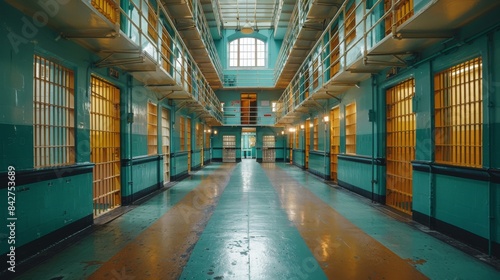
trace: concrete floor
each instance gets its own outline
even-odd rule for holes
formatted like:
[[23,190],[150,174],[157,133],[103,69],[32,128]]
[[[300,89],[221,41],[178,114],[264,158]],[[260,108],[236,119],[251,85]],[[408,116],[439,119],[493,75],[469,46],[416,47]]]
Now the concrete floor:
[[315,177],[293,166],[285,164],[259,164],[249,158],[237,164],[212,164],[195,173],[190,177],[105,225],[96,226],[94,231],[27,272],[20,275],[20,279],[316,279],[500,279],[500,272],[491,266],[385,213],[365,199],[345,190],[331,187]]

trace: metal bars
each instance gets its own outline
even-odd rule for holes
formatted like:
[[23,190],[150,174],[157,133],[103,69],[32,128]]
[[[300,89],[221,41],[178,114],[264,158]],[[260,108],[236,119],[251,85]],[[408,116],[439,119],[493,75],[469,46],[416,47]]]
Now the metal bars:
[[91,162],[95,163],[93,175],[93,187],[94,217],[101,215],[121,205],[120,182],[120,90],[106,81],[92,75],[91,80],[91,133],[90,137],[91,153]]
[[356,103],[354,102],[347,105],[346,104],[345,111],[345,115],[346,145],[346,153],[349,154],[356,154]]
[[[399,26],[411,17],[414,13],[414,8],[413,0],[384,0],[384,10],[386,13],[390,11],[385,19],[385,27],[387,35],[391,33],[393,27],[395,28]],[[390,10],[394,4],[394,9]],[[393,19],[394,16],[394,21]]]
[[330,141],[331,145],[330,154],[330,177],[332,181],[337,181],[338,159],[338,155],[340,152],[340,108],[337,106],[331,110],[330,115],[331,124],[330,125]]
[[162,116],[162,120],[161,124],[162,130],[162,150],[163,158],[164,164],[163,162],[164,183],[169,182],[170,180],[170,112],[167,108],[162,108],[161,114]]
[[386,151],[387,155],[386,196],[386,204],[404,213],[411,214],[412,210],[412,168],[411,161],[415,159],[415,147],[416,143],[415,128],[415,114],[413,113],[412,100],[415,90],[415,83],[414,79],[410,79],[390,88],[386,92],[386,102],[387,106],[386,117],[386,136],[387,142]]
[[236,162],[236,136],[232,135],[223,135],[223,162]]
[[275,136],[273,135],[264,135],[263,138],[263,162],[275,162],[275,155],[276,151],[275,150]]
[[313,148],[314,150],[318,150],[319,148],[319,142],[318,144],[319,138],[319,121],[317,117],[314,120],[313,124],[314,124],[313,141]]
[[181,116],[179,119],[179,138],[180,146],[179,151],[184,151],[186,150],[185,141],[185,118]]
[[147,149],[148,155],[154,155],[158,153],[158,124],[157,105],[151,102],[148,102],[147,107]]
[[482,69],[482,59],[479,57],[452,67],[436,74],[434,78],[435,126],[435,158],[436,162],[454,165],[473,167],[482,167],[482,128],[483,124]]
[[192,171],[191,170],[192,151],[192,132],[191,119],[189,118],[187,118],[187,143],[188,161],[188,172]]
[[119,18],[119,10],[117,4],[112,0],[92,0],[91,2],[92,6],[108,19],[114,24],[118,24]]
[[54,167],[67,165],[75,163],[75,159],[74,98],[74,72],[60,65],[39,56],[35,55],[33,66],[34,79],[33,83],[33,130],[34,152],[34,168]]

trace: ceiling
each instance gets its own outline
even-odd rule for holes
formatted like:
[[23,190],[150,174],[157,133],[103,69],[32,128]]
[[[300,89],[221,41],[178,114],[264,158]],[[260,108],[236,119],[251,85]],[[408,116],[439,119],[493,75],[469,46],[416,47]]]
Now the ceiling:
[[273,23],[279,0],[218,0],[221,17],[222,26],[227,29],[237,28],[238,26],[243,26],[247,21],[251,23],[251,25],[255,26],[254,22],[256,22],[258,28],[268,29],[273,27],[274,23]]

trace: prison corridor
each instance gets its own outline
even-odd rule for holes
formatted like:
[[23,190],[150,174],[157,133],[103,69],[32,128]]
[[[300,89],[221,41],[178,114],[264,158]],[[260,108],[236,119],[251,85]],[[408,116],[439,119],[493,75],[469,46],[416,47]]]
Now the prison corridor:
[[292,165],[281,163],[258,163],[250,159],[244,159],[238,163],[214,163],[192,173],[190,177],[159,193],[117,218],[102,225],[94,225],[92,231],[41,262],[25,273],[18,275],[20,279],[428,279],[500,279],[500,271],[472,256],[420,230],[411,222],[388,211],[382,206],[346,190],[326,183],[322,180]]

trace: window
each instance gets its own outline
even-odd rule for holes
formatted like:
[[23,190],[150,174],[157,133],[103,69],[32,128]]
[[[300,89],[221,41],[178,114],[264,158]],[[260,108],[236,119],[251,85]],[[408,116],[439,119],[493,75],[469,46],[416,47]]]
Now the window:
[[266,57],[265,43],[259,39],[253,38],[240,38],[230,42],[229,47],[229,59],[230,67],[265,67],[265,55]]
[[346,139],[346,153],[349,154],[356,154],[356,105],[355,103],[351,103],[347,105],[346,104],[345,113],[345,119]]
[[346,45],[353,41],[355,39],[356,35],[356,28],[355,30],[356,25],[356,21],[355,8],[356,4],[353,2],[350,6],[345,12],[344,33],[345,31],[344,37],[345,35],[345,43]]
[[33,66],[34,79],[33,92],[33,101],[34,165],[35,168],[51,167],[69,165],[75,163],[74,110],[74,72],[62,66],[44,58],[35,55]]
[[318,150],[319,148],[318,138],[319,130],[319,124],[318,118],[315,118],[313,124],[314,128],[313,141],[313,148],[314,150]]
[[147,112],[148,116],[147,123],[147,128],[148,134],[147,139],[148,155],[154,155],[158,153],[157,143],[158,143],[157,127],[158,123],[157,109],[157,105],[150,102],[148,102]]
[[91,3],[94,8],[95,8],[114,24],[118,24],[119,22],[118,21],[120,16],[119,7],[117,7],[117,5],[114,0],[92,0]]
[[275,101],[271,103],[272,105],[272,112],[276,112],[277,110],[277,102]]
[[221,109],[221,112],[224,112],[224,107],[225,103],[223,102],[219,103],[221,104],[221,108],[220,106]]
[[185,121],[184,117],[180,117],[179,120],[179,127],[180,125],[179,133],[180,151],[184,151],[186,150],[185,141]]
[[435,110],[435,158],[436,162],[454,165],[473,167],[482,167],[482,136],[483,116],[482,93],[482,58],[475,58],[436,74],[434,78]]

